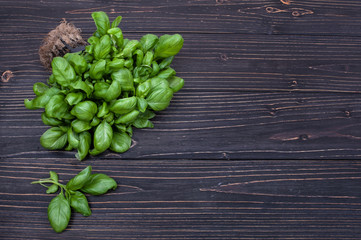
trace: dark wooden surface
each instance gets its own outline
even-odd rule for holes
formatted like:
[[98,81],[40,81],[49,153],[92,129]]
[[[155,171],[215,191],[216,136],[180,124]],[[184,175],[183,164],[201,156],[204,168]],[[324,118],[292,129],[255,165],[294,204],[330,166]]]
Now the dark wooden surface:
[[[65,1],[19,1],[0,0],[0,74],[8,70],[14,73],[14,77],[0,83],[0,239],[361,239],[361,15],[361,2],[356,0],[308,1],[265,0],[247,1],[218,0],[178,1],[97,1],[93,0]],[[41,67],[37,52],[42,39],[64,17],[83,30],[83,37],[88,37],[95,30],[90,14],[98,10],[106,11],[112,19],[120,14],[124,17],[121,26],[127,38],[138,38],[145,34],[181,33],[185,40],[184,47],[173,63],[173,67],[186,82],[184,89],[175,95],[170,107],[156,116],[154,129],[135,130],[133,147],[123,155],[110,152],[79,162],[74,157],[75,152],[47,151],[40,146],[39,137],[48,128],[41,123],[40,111],[29,111],[23,105],[24,98],[33,98],[32,85],[39,81],[45,82],[49,74]],[[32,180],[47,177],[49,170],[56,170],[65,181],[87,165],[92,165],[95,172],[105,173],[115,178],[119,185],[117,190],[103,196],[89,196],[94,215],[86,218],[74,213],[67,230],[61,234],[55,234],[48,223],[46,209],[51,197],[44,193],[41,186],[29,185]]]

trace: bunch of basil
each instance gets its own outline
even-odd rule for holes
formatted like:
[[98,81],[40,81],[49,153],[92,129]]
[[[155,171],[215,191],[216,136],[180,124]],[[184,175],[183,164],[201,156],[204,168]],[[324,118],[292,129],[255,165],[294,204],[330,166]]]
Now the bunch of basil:
[[25,99],[25,106],[29,109],[46,108],[41,116],[43,123],[52,127],[43,134],[40,139],[41,145],[49,150],[62,149],[68,150],[77,149],[76,157],[82,161],[88,154],[95,155],[102,153],[109,148],[113,151],[121,153],[127,151],[131,146],[132,126],[139,128],[154,127],[150,119],[156,115],[153,111],[162,111],[169,105],[174,93],[180,90],[184,84],[184,79],[175,76],[176,72],[170,66],[173,59],[183,46],[183,39],[180,34],[158,36],[151,34],[144,35],[140,40],[131,40],[124,38],[121,30],[118,26],[121,20],[120,16],[115,19],[111,25],[106,12],[93,12],[92,16],[98,29],[89,39],[85,51],[67,54],[63,57],[55,57],[52,62],[52,74],[49,78],[48,85],[40,82],[34,84],[33,89],[37,97],[32,100]]

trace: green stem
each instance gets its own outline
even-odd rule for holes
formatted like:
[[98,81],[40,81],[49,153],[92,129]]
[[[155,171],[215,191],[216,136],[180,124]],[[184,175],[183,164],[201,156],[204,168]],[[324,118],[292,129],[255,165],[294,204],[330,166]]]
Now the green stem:
[[31,182],[31,184],[41,184],[43,187],[44,185],[42,184],[46,183],[54,184],[59,186],[60,188],[65,190],[66,192],[66,186],[64,185],[49,179],[42,179],[40,180]]

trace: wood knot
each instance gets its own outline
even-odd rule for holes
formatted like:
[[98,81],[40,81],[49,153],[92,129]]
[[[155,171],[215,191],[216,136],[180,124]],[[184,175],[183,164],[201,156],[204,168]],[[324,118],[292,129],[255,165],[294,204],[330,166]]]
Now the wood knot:
[[346,117],[351,117],[351,111],[347,110],[345,110],[344,113]]
[[11,72],[13,71],[7,70],[3,72],[1,76],[1,81],[4,82],[9,82],[9,80],[15,75]]
[[222,61],[227,61],[228,59],[227,55],[225,54],[221,54],[220,57]]
[[294,80],[292,81],[291,82],[291,87],[296,87],[298,84],[299,83],[295,80]]
[[305,141],[309,139],[309,138],[307,134],[303,134],[299,136],[299,139],[303,141]]
[[266,9],[265,9],[267,13],[274,13],[278,12],[279,9],[272,7],[266,7]]
[[292,16],[297,17],[301,15],[299,11],[293,11],[292,14]]

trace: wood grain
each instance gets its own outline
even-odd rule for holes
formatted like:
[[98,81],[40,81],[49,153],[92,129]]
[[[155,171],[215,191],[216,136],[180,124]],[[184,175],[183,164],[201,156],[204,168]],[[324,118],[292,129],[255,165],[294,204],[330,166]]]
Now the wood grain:
[[[1,234],[18,239],[39,239],[78,238],[83,239],[84,234],[91,239],[282,239],[357,239],[360,234],[361,205],[359,200],[361,196],[360,174],[361,166],[359,162],[349,161],[200,161],[175,160],[154,161],[103,159],[74,164],[73,159],[56,160],[47,158],[38,157],[34,158],[20,158],[4,159],[0,169],[0,192]],[[87,218],[75,213],[68,229],[60,235],[54,234],[46,219],[46,207],[52,197],[44,193],[43,187],[29,184],[30,181],[47,176],[49,170],[56,170],[62,180],[67,180],[82,168],[91,163],[95,172],[102,172],[114,177],[119,184],[118,190],[102,196],[89,196],[93,214]]]
[[278,0],[257,0],[253,1],[239,0],[208,0],[186,1],[147,1],[143,0],[135,1],[96,1],[92,0],[82,1],[64,1],[60,4],[54,0],[30,1],[23,0],[15,1],[3,0],[0,12],[0,21],[4,24],[0,25],[0,32],[13,33],[25,28],[27,32],[41,33],[50,31],[62,18],[66,18],[77,26],[88,32],[93,32],[93,25],[89,23],[91,19],[91,11],[106,11],[112,19],[119,15],[123,15],[122,28],[125,32],[140,32],[145,33],[157,31],[162,32],[195,33],[216,33],[225,34],[229,33],[264,34],[298,34],[325,35],[360,36],[360,18],[361,3],[355,0],[307,1],[292,1],[287,5]]
[[[97,1],[93,0],[55,1],[0,0],[0,76],[6,72],[0,83],[0,239],[143,239],[169,240],[192,239],[263,239],[298,240],[361,239],[361,161],[361,100],[360,67],[361,53],[360,2],[353,0],[342,1],[338,0],[325,1],[271,0],[241,1],[230,0],[164,1]],[[26,110],[23,104],[24,99],[34,97],[32,86],[36,81],[45,82],[49,74],[41,67],[37,52],[43,37],[64,18],[81,28],[86,39],[95,29],[90,13],[99,10],[106,11],[112,19],[119,15],[123,16],[121,27],[127,38],[139,38],[146,33],[161,35],[167,33],[181,33],[185,40],[184,46],[172,65],[177,72],[186,82],[184,88],[176,94],[169,108],[159,113],[154,120],[155,129],[135,130],[132,148],[124,154],[116,154],[109,151],[81,162],[74,157],[75,152],[48,151],[41,147],[38,139],[47,128],[40,120],[41,110]],[[73,213],[69,228],[61,234],[56,234],[50,227],[47,217],[47,206],[51,198],[41,186],[29,184],[34,180],[47,177],[50,170],[57,171],[64,182],[88,165],[92,165],[95,172],[108,174],[118,182],[118,189],[102,196],[88,196],[94,214],[88,218]]]

